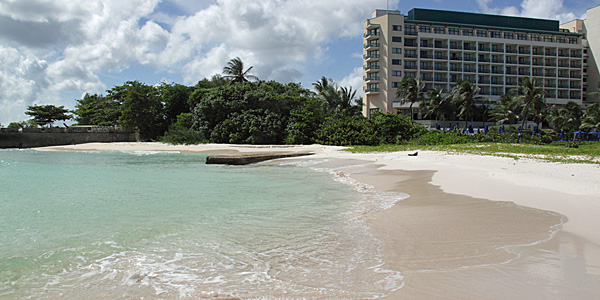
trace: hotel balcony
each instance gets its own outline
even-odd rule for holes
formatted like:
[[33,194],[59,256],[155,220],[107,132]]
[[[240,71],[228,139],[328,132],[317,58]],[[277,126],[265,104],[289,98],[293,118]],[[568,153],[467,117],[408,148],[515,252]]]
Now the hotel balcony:
[[363,36],[368,40],[371,40],[376,39],[380,37],[380,34],[376,33],[367,33]]
[[380,24],[375,24],[371,23],[367,25],[366,28],[366,29],[370,30],[372,29],[376,29],[380,27]]
[[[364,79],[366,83],[372,83],[379,82],[380,79],[379,76],[367,76],[369,77],[365,77],[365,79]],[[376,73],[372,73],[376,75],[378,74]]]
[[380,66],[365,66],[365,71],[368,72],[377,72],[380,68]]
[[377,54],[373,54],[369,55],[366,55],[364,58],[366,62],[369,62],[378,61],[380,56]]
[[379,48],[380,46],[380,44],[378,43],[374,43],[372,42],[367,44],[363,47],[368,50],[371,49],[373,49],[374,50]]
[[380,88],[367,88],[366,90],[365,88],[365,93],[368,94],[378,94],[380,90],[378,89]]

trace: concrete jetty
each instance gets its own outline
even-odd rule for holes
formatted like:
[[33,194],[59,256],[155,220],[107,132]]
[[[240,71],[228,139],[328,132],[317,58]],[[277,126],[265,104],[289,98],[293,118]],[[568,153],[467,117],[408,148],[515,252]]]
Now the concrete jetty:
[[265,161],[275,159],[283,158],[305,156],[312,155],[315,153],[307,152],[302,153],[280,153],[258,154],[232,155],[212,156],[208,156],[206,160],[206,164],[215,164],[238,165],[245,165]]

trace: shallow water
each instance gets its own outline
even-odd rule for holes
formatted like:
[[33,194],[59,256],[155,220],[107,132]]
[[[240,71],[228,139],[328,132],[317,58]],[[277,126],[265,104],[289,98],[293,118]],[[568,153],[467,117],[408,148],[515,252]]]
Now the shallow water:
[[366,217],[371,212],[389,207],[404,196],[396,194],[358,193],[346,177],[334,182],[335,175],[300,166],[271,164],[240,167],[205,165],[205,155],[150,152],[43,152],[32,150],[0,150],[0,298],[58,299],[62,298],[107,299],[136,297],[176,299],[226,296],[275,298],[288,296],[315,298],[379,298],[401,288],[404,283],[401,273],[385,269],[381,253],[381,243],[369,233]]

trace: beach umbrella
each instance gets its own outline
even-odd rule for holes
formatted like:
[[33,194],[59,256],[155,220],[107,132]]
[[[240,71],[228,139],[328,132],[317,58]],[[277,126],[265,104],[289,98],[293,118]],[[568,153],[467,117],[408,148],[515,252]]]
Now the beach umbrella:
[[586,134],[586,132],[582,131],[577,131],[573,133],[576,135],[576,138],[580,139],[582,138],[582,134]]
[[561,140],[564,140],[565,139],[565,135],[564,130],[561,130],[561,132],[559,136],[560,141]]

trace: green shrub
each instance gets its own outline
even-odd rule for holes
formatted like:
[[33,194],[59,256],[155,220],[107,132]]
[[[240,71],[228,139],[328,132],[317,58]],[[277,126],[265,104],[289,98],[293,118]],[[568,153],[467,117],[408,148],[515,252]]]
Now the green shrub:
[[380,139],[380,143],[388,144],[392,144],[394,143],[399,144],[403,142],[420,136],[426,133],[428,131],[423,126],[413,121],[407,116],[395,114],[382,114],[380,113],[373,116],[371,119],[378,137]]
[[328,145],[348,146],[349,145],[377,145],[381,142],[377,135],[375,128],[370,120],[362,116],[346,116],[338,114],[327,118],[325,122],[316,133],[316,141],[321,144]]

